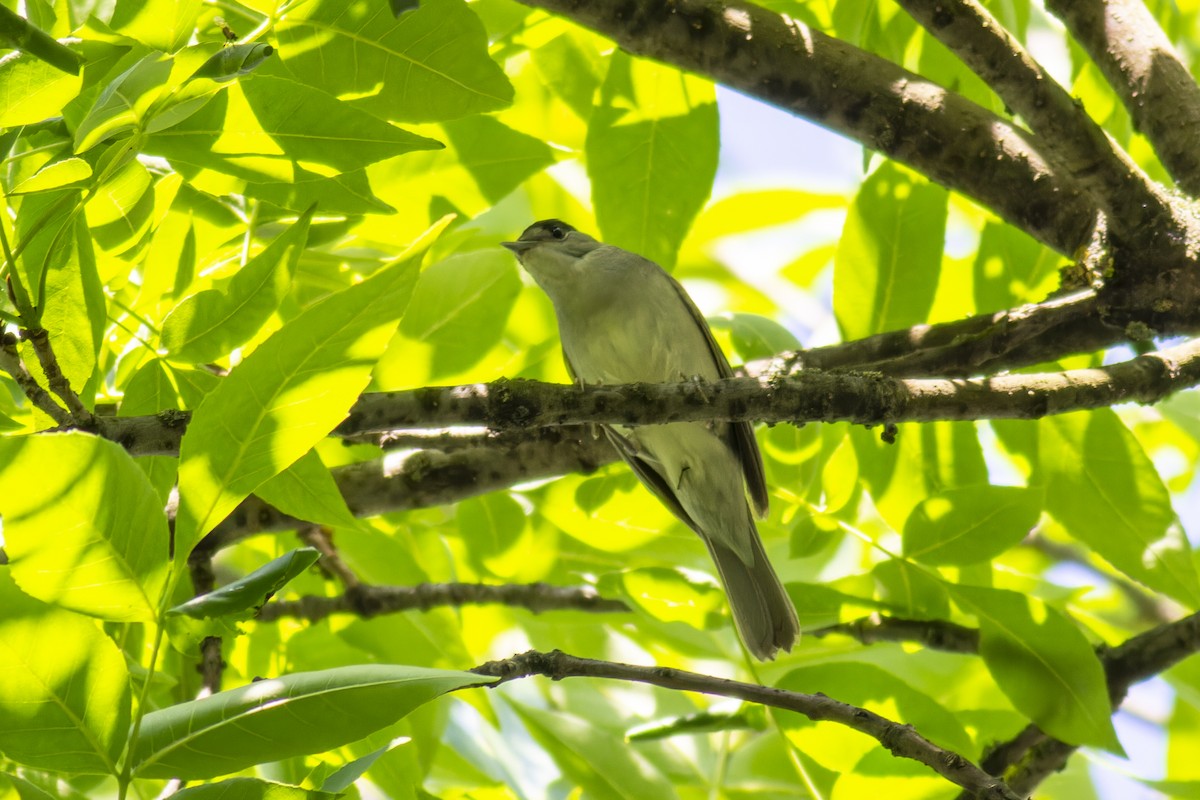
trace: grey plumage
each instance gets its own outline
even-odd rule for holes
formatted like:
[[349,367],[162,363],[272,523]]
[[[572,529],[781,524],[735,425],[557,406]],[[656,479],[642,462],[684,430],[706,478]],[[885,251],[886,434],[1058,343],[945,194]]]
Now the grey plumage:
[[[698,377],[710,382],[733,374],[704,319],[678,282],[655,263],[620,248],[605,245],[558,220],[545,220],[528,227],[517,242],[504,242],[553,302],[568,370],[583,384],[678,381]],[[800,632],[795,610],[766,556],[746,498],[746,487],[759,515],[766,515],[768,502],[762,462],[750,424],[685,422],[641,427],[605,426],[606,434],[645,486],[705,542],[726,590],[738,631],[750,652],[762,660],[773,658],[779,649],[790,650]]]

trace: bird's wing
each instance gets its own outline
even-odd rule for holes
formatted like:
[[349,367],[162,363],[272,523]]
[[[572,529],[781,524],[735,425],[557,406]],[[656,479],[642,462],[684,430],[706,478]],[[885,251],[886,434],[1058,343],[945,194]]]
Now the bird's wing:
[[[747,421],[730,424],[730,445],[738,456],[755,510],[759,517],[765,517],[769,509],[769,500],[765,479],[763,463],[751,423]],[[665,276],[674,288],[705,337],[719,374],[723,378],[733,377],[734,373],[721,349],[717,343],[706,320],[679,282],[664,271]]]
[[705,535],[683,507],[669,483],[649,462],[641,457],[635,444],[628,438],[609,426],[603,426],[604,431],[615,448],[645,486],[678,518],[704,539]]

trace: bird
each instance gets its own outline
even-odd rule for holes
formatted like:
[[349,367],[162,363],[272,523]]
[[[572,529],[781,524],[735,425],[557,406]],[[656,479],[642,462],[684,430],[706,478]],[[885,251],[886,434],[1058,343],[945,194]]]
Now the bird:
[[[558,219],[546,219],[528,226],[516,241],[503,242],[553,303],[567,370],[580,385],[612,385],[639,382],[714,381],[734,375],[706,321],[680,283],[655,262],[615,246],[605,244]],[[608,438],[645,487],[705,542],[727,596],[736,628],[748,651],[759,660],[772,660],[780,650],[790,651],[800,634],[795,608],[766,554],[749,503],[763,517],[770,506],[761,457],[750,422],[697,422],[602,426]]]

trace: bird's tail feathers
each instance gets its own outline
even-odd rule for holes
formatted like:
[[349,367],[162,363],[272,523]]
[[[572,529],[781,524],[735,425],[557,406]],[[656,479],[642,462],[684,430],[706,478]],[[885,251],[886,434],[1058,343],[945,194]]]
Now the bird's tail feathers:
[[772,660],[780,649],[789,652],[801,633],[794,606],[768,559],[758,533],[750,521],[752,546],[752,563],[748,563],[733,549],[702,535],[717,569],[728,598],[737,630],[749,651],[760,660]]

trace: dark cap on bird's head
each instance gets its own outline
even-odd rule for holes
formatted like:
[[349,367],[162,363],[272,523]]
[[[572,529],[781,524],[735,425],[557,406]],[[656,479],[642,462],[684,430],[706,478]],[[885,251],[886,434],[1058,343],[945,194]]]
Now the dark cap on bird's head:
[[575,227],[556,219],[549,219],[536,222],[527,227],[516,242],[504,242],[500,244],[518,255],[534,247],[540,243],[565,239],[569,233],[576,232]]

